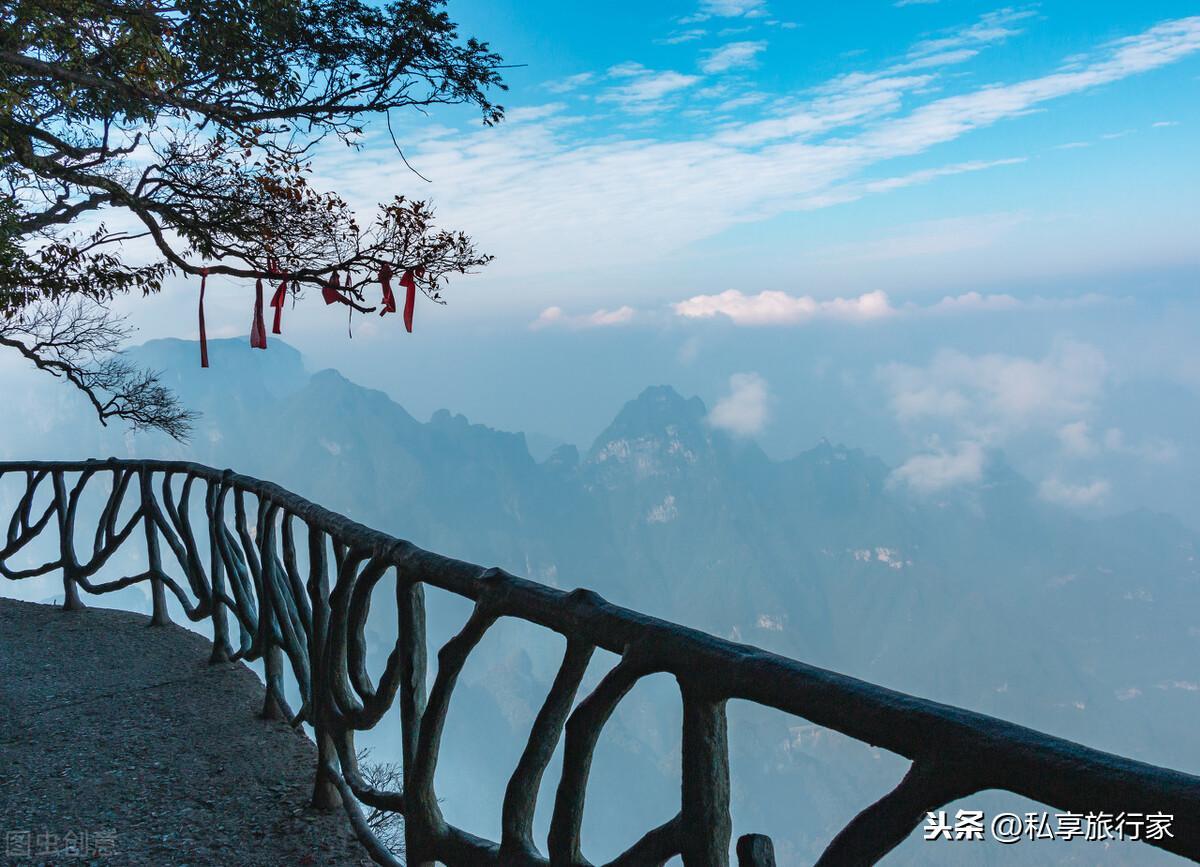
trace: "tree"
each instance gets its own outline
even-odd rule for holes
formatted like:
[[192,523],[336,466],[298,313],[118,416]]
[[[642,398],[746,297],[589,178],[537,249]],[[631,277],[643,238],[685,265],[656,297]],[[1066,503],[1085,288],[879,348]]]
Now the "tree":
[[[402,764],[393,762],[372,762],[370,748],[362,748],[356,751],[356,758],[361,776],[370,788],[382,791],[402,792],[404,788],[404,774]],[[369,807],[366,816],[366,823],[381,844],[395,855],[401,858],[405,856],[405,833],[403,816],[399,813],[374,807]]]
[[[371,311],[363,289],[384,268],[416,272],[419,289],[440,304],[447,275],[469,271],[490,261],[465,233],[436,229],[429,205],[396,195],[363,227],[347,201],[310,183],[312,153],[326,141],[358,148],[365,121],[379,115],[391,131],[391,111],[445,104],[472,104],[489,126],[504,116],[488,93],[501,88],[501,58],[484,42],[461,38],[438,0],[398,0],[379,7],[357,0],[0,0],[0,184],[0,343],[87,393],[102,423],[113,417],[184,437],[192,416],[150,372],[138,370],[114,352],[129,332],[107,306],[119,293],[157,293],[168,275],[207,273],[283,281],[294,297],[342,272],[341,298],[358,310]],[[127,241],[149,244],[152,256],[135,257]]]

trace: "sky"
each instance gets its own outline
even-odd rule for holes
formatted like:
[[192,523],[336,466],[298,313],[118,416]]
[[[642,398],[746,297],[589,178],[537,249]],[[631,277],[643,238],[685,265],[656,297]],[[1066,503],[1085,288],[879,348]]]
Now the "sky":
[[[468,231],[495,262],[450,284],[445,308],[421,300],[411,337],[390,321],[344,319],[312,300],[286,312],[284,335],[316,368],[330,366],[389,394],[420,418],[443,406],[494,426],[587,445],[626,399],[661,382],[705,399],[714,425],[784,458],[826,437],[869,449],[897,467],[895,481],[923,494],[980,482],[988,454],[1002,449],[1047,500],[1071,508],[1161,507],[1200,522],[1187,482],[1200,468],[1191,440],[1200,421],[1200,295],[1200,8],[1193,2],[991,4],[954,0],[806,4],[751,0],[586,4],[506,0],[451,0],[447,9],[465,33],[487,39],[508,61],[505,123],[488,129],[465,107],[392,117],[410,172],[381,124],[368,126],[358,151],[327,148],[316,161],[317,180],[365,210],[396,193],[432,200],[443,225]],[[158,298],[120,302],[142,338],[195,335],[195,283],[177,279]],[[213,279],[206,313],[211,335],[244,335],[249,323],[251,286]]]
[[[675,302],[695,294],[779,292],[856,297],[872,289],[926,297],[1058,274],[1076,276],[1193,263],[1197,141],[1200,20],[1195,4],[1082,3],[1008,7],[958,2],[921,3],[771,4],[731,1],[693,4],[615,4],[463,3],[451,8],[523,68],[510,71],[509,122],[498,132],[419,120],[405,139],[406,154],[426,178],[445,219],[468,228],[498,259],[489,270],[496,289],[475,304],[483,310],[522,299],[562,308],[561,323]],[[379,178],[373,166],[343,162],[338,186],[360,190]]]

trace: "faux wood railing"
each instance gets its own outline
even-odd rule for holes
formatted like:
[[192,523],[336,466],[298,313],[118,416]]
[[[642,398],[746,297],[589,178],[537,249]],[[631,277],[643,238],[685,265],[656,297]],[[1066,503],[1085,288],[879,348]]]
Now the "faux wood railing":
[[[0,477],[23,476],[24,484],[0,551],[0,574],[14,580],[62,572],[65,609],[82,607],[80,590],[102,594],[140,582],[150,583],[154,624],[167,622],[169,591],[192,621],[212,620],[213,661],[263,659],[267,686],[264,713],[312,725],[319,755],[313,801],[322,808],[342,803],[359,838],[378,864],[402,864],[369,829],[360,804],[403,814],[408,864],[586,865],[580,838],[590,765],[600,732],[621,700],[641,678],[663,671],[676,677],[682,700],[681,810],[672,820],[650,831],[610,865],[658,865],[679,854],[687,866],[728,864],[731,840],[726,701],[738,698],[783,711],[909,758],[912,766],[896,788],[862,811],[829,843],[819,865],[873,864],[906,838],[932,810],[984,789],[1003,789],[1068,812],[1163,813],[1174,816],[1169,835],[1147,843],[1200,861],[1200,778],[1103,752],[977,713],[924,700],[618,607],[587,590],[564,591],[431,553],[320,507],[269,482],[190,463],[109,459],[105,461],[0,463]],[[499,843],[478,838],[444,821],[433,785],[442,732],[455,681],[486,630],[503,617],[517,618],[564,635],[566,652],[500,804],[503,832]],[[397,700],[401,719],[403,791],[380,791],[365,782],[356,762],[354,732],[375,727]],[[377,684],[367,674],[364,631],[373,591],[389,569],[395,570],[398,638]],[[427,695],[424,584],[474,600],[474,609],[463,628],[439,650],[437,671]],[[533,842],[533,817],[542,776],[564,735],[562,771],[553,805],[546,855]],[[141,528],[148,569],[116,580],[94,580],[101,567]],[[76,544],[76,518],[88,483],[104,485],[97,527],[82,555]],[[53,523],[58,535],[58,557],[30,568],[12,569],[9,562]],[[620,660],[578,704],[575,697],[596,647],[619,654]],[[748,834],[738,841],[736,856],[742,866],[773,864],[769,838]],[[303,706],[293,713],[283,695],[285,659],[298,683]],[[204,520],[197,523],[189,512],[197,483],[203,487]],[[184,577],[173,578],[164,564],[164,546]],[[230,616],[237,626],[237,649],[230,643]],[[308,549],[303,576],[296,547]],[[255,498],[252,521],[246,498]]]

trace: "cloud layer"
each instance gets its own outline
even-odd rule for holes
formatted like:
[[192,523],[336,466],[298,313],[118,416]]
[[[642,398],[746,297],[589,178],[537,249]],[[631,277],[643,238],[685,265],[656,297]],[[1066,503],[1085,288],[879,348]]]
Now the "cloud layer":
[[916,455],[894,470],[889,477],[889,484],[904,486],[921,495],[933,494],[957,486],[976,483],[981,479],[985,460],[984,448],[978,442],[964,441],[952,450],[939,449],[935,452]]
[[763,40],[733,42],[707,51],[700,64],[702,71],[709,75],[755,66],[757,54],[767,49],[767,42]]
[[848,319],[873,319],[888,316],[895,312],[888,300],[886,293],[880,291],[870,292],[854,298],[836,298],[819,301],[809,296],[794,296],[778,291],[764,291],[750,297],[737,290],[730,290],[716,295],[700,295],[675,304],[673,308],[676,314],[685,318],[710,318],[723,315],[739,325],[797,324],[821,317]]
[[769,418],[769,392],[766,380],[757,373],[741,373],[731,376],[729,383],[729,393],[718,401],[711,410],[708,419],[712,426],[740,436],[751,436],[762,431]]
[[[891,482],[923,495],[982,481],[986,450],[1025,436],[1058,444],[1064,454],[1076,458],[1096,456],[1104,447],[1124,448],[1124,437],[1114,428],[1100,440],[1093,436],[1086,418],[1095,414],[1111,374],[1105,356],[1093,346],[1073,340],[1059,340],[1042,359],[994,353],[975,355],[949,350],[939,351],[927,365],[890,364],[880,368],[879,376],[890,395],[891,410],[900,424],[935,434],[957,437],[958,445],[950,450],[935,446],[934,451],[915,455],[892,473]],[[1045,501],[1068,507],[1088,507],[1102,504],[1112,491],[1109,481],[1097,478],[1082,483],[1070,482],[1053,473],[1039,483],[1038,496]]]
[[[707,74],[701,69],[653,69],[634,61],[602,71],[588,70],[550,85],[572,100],[480,134],[419,126],[406,153],[435,184],[432,189],[443,219],[470,228],[482,245],[499,256],[493,274],[509,268],[528,274],[646,263],[742,223],[759,222],[785,212],[815,209],[961,173],[1014,165],[1026,155],[1012,154],[998,160],[950,162],[892,174],[884,165],[899,157],[912,157],[979,130],[1042,109],[1050,102],[1170,64],[1200,50],[1200,17],[1165,21],[1137,34],[1098,46],[1090,55],[1068,59],[1044,74],[1006,83],[973,86],[955,80],[952,72],[985,48],[1017,33],[1018,13],[1006,13],[914,45],[901,61],[884,68],[840,75],[804,93],[753,94],[731,77],[735,67]],[[328,170],[338,187],[369,203],[378,199],[380,166],[344,160]],[[744,62],[758,53],[757,40],[730,44],[697,60],[710,66]],[[746,16],[765,13],[765,5],[731,2],[705,5],[697,14]],[[714,106],[740,98],[746,100],[735,117],[713,116]]]
[[883,319],[899,315],[944,315],[1029,310],[1061,309],[1107,303],[1114,300],[1095,293],[1080,296],[1050,299],[1040,297],[1020,298],[1007,294],[984,294],[974,291],[946,297],[930,305],[910,303],[895,307],[886,292],[877,290],[854,296],[817,299],[808,295],[795,295],[770,289],[750,296],[738,290],[727,290],[718,294],[698,295],[672,305],[673,313],[685,319],[708,319],[723,317],[740,326],[768,326],[799,325],[822,319],[862,322]]
[[1049,502],[1074,507],[1085,507],[1099,505],[1108,497],[1111,491],[1111,485],[1107,480],[1099,479],[1083,484],[1071,484],[1063,481],[1056,477],[1052,477],[1043,481],[1039,487],[1039,496]]
[[584,314],[568,314],[560,306],[552,306],[544,309],[530,325],[531,330],[539,330],[551,327],[563,327],[571,329],[580,329],[621,325],[627,324],[632,321],[636,312],[631,306],[623,306],[613,310],[600,309]]
[[901,422],[934,421],[983,441],[995,442],[1010,434],[1033,429],[1052,431],[1068,421],[1090,413],[1104,386],[1110,370],[1103,354],[1095,347],[1076,341],[1062,340],[1042,359],[992,353],[974,356],[955,350],[939,351],[926,367],[892,363],[879,371],[889,390],[892,409]]

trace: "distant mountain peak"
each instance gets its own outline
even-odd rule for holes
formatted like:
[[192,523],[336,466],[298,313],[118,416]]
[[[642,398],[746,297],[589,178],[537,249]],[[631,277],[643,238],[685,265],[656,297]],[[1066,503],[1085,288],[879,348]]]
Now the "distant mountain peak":
[[459,413],[452,413],[449,409],[442,408],[437,410],[431,415],[430,424],[436,427],[464,430],[468,429],[472,425],[466,416]]
[[352,385],[357,385],[344,376],[341,372],[334,368],[324,368],[314,373],[310,379],[317,382],[344,383]]
[[208,340],[209,368],[201,368],[199,342],[175,338],[159,338],[126,349],[126,356],[131,362],[160,373],[160,380],[180,397],[185,405],[203,412],[227,400],[234,394],[255,394],[254,400],[262,400],[264,396],[275,398],[298,391],[310,380],[301,352],[281,340],[272,339],[267,351],[252,349],[246,338],[222,338]]
[[658,436],[671,431],[702,430],[707,412],[704,404],[698,397],[684,398],[673,387],[661,385],[647,388],[635,399],[626,403],[606,430],[596,439],[596,446],[615,438]]
[[648,387],[635,399],[624,405],[608,428],[597,437],[588,455],[588,463],[600,470],[602,475],[615,475],[610,484],[630,473],[637,479],[674,474],[691,466],[708,460],[713,450],[713,431],[706,423],[707,409],[698,397],[685,398],[669,385]]
[[[300,351],[280,339],[272,339],[266,352],[252,349],[245,337],[213,338],[208,340],[208,349],[212,370],[219,370],[222,364],[229,366],[243,365],[249,362],[270,365],[274,367],[292,367],[303,371],[303,361]],[[183,366],[193,366],[200,370],[200,350],[198,341],[177,338],[155,338],[129,349],[129,354],[149,360],[160,360]]]
[[646,387],[636,399],[626,404],[626,408],[633,407],[653,408],[653,411],[680,413],[687,413],[702,418],[707,412],[704,404],[699,397],[685,398],[670,385],[659,385]]

